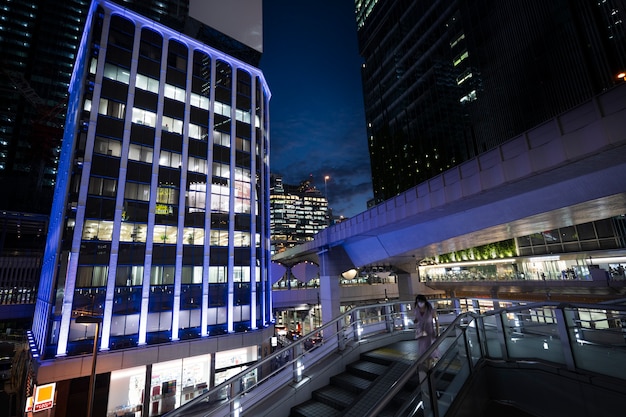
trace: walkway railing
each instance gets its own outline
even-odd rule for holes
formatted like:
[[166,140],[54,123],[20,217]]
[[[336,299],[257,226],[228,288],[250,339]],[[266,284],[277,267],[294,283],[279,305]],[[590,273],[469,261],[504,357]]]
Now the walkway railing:
[[[498,305],[499,300],[493,300],[496,310],[480,314],[478,300],[445,299],[436,301],[438,312],[445,330],[429,350],[411,366],[390,390],[372,406],[369,416],[377,415],[421,368],[424,380],[409,401],[402,406],[398,416],[414,416],[422,407],[425,416],[442,417],[473,372],[482,358],[514,361],[531,360],[551,362],[573,371],[583,370],[623,379],[626,374],[626,304],[562,304],[549,302],[528,304],[509,301]],[[234,377],[216,386],[200,396],[166,414],[166,417],[219,416],[237,416],[245,414],[245,410],[287,384],[301,382],[305,370],[351,344],[358,344],[369,337],[407,330],[412,327],[413,312],[411,302],[402,301],[356,307],[289,345],[279,349]],[[424,372],[423,365],[434,350],[441,352],[439,360],[431,369]]]
[[470,312],[461,314],[448,327],[437,341],[403,376],[367,416],[376,416],[420,369],[427,358],[437,350],[443,353],[432,369],[422,372],[423,381],[395,416],[414,416],[421,412],[426,417],[443,417],[480,362],[483,358],[513,362],[528,361],[548,363],[569,371],[596,374],[626,380],[626,306],[623,301],[601,304],[567,304],[548,302],[520,305],[480,314]]

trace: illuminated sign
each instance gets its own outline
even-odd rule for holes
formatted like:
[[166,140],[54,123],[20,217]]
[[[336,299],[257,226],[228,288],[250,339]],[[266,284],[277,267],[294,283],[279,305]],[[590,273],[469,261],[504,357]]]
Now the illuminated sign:
[[26,403],[25,412],[32,412],[33,406],[33,397],[31,396],[27,398]]
[[50,384],[43,385],[41,386],[37,386],[35,391],[33,409],[35,412],[51,408],[53,407],[55,388],[55,382]]

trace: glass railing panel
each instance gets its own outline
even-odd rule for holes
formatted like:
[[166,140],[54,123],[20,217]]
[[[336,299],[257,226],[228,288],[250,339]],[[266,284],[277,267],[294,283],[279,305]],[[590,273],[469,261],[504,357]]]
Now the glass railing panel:
[[571,344],[572,353],[576,367],[588,371],[607,375],[623,379],[626,374],[626,319],[626,312],[595,309],[571,308],[565,308],[564,312]]
[[502,319],[505,340],[508,356],[512,359],[537,359],[557,363],[565,364],[563,349],[558,331],[557,320],[554,307],[541,307],[513,312],[504,312],[499,315]]
[[475,366],[482,357],[479,338],[478,333],[476,326],[476,320],[472,320],[465,329],[465,335],[467,347],[468,352],[469,352],[472,364]]
[[482,323],[483,339],[485,342],[484,346],[486,350],[486,356],[493,359],[503,359],[504,356],[501,343],[502,337],[498,329],[497,320],[499,320],[499,315],[490,315],[482,317]]
[[[470,359],[467,357],[463,333],[461,332],[453,341],[445,352],[441,352],[441,357],[430,371],[429,383],[433,385],[431,390],[427,384],[422,384],[422,397],[424,400],[424,406],[425,416],[434,416],[432,406],[437,407],[438,415],[443,416],[469,377],[470,373]],[[431,405],[431,391],[434,395]]]

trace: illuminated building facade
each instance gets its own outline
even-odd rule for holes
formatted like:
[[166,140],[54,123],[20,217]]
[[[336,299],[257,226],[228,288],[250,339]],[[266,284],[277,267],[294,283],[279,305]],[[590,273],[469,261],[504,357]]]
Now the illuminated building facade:
[[272,254],[281,252],[289,248],[313,239],[315,234],[329,226],[330,216],[327,199],[308,179],[297,186],[284,184],[281,176],[272,176],[270,194],[270,226]]
[[[216,343],[193,344],[201,366],[193,386],[208,387],[226,377],[215,375],[233,356],[219,356],[232,347],[244,349],[234,363],[241,365],[257,359],[259,337],[271,323],[271,287],[267,275],[269,260],[269,173],[268,110],[270,92],[260,69],[109,1],[93,1],[70,85],[68,112],[59,168],[65,175],[58,176],[32,329],[35,356],[41,360],[37,383],[51,382],[60,356],[68,358],[88,352],[96,339],[100,351],[114,355],[134,347],[148,348],[131,362],[142,366],[125,375],[108,372],[112,390],[114,378],[132,378],[143,392],[177,393],[173,404],[150,404],[151,396],[126,391],[123,401],[132,399],[155,415],[184,400],[185,383],[181,375],[197,365],[190,364],[190,343],[246,332],[246,344],[241,340],[218,347]],[[154,370],[163,364],[164,357],[150,357],[150,346],[178,345],[165,359],[177,361],[178,377],[155,382]],[[78,316],[94,317],[102,321],[100,335],[75,322]],[[67,385],[78,375],[67,374]]]
[[569,2],[564,0],[519,2],[448,0],[417,2],[409,0],[355,0],[356,19],[360,52],[365,61],[362,70],[365,109],[375,202],[379,203],[399,194],[568,110],[621,81],[615,76],[626,69],[626,1]]

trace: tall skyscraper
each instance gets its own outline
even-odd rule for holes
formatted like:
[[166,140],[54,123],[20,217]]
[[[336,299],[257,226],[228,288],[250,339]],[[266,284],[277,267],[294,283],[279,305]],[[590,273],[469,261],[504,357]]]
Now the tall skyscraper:
[[355,0],[360,53],[366,61],[362,69],[365,107],[375,200],[380,203],[575,106],[619,82],[616,75],[626,69],[626,0],[607,0],[592,2],[546,1],[506,2],[491,0],[422,1],[404,0]]
[[[58,175],[32,331],[33,345],[41,363],[36,377],[38,383],[57,382],[69,395],[62,403],[71,408],[69,399],[80,390],[72,382],[81,372],[57,377],[61,365],[67,371],[71,356],[87,352],[96,341],[99,349],[131,359],[132,365],[115,365],[100,372],[112,384],[122,377],[122,392],[109,397],[108,409],[113,412],[119,405],[143,406],[146,415],[159,415],[185,400],[181,390],[200,390],[219,382],[257,356],[260,341],[269,340],[271,316],[271,285],[267,275],[269,261],[269,178],[268,105],[270,94],[262,72],[256,67],[113,2],[96,0],[90,7],[69,88],[68,112],[60,158]],[[248,334],[242,346],[240,337],[219,347],[217,343],[192,344],[194,340],[243,332]],[[99,335],[76,321],[84,315],[101,323]],[[179,342],[167,356],[160,356],[158,345]],[[165,392],[172,394],[171,402],[163,402]],[[197,374],[188,380],[188,372]]]
[[330,224],[331,215],[328,205],[327,197],[308,180],[303,181],[298,185],[284,184],[281,176],[271,176],[270,187],[270,226],[272,254],[278,253],[302,243],[313,240],[315,234],[324,229]]
[[0,8],[0,54],[2,58],[0,85],[2,96],[0,103],[0,189],[2,193],[0,209],[49,214],[56,177],[61,138],[63,134],[65,110],[67,103],[69,81],[86,16],[88,0],[51,0],[21,1],[5,1]]

